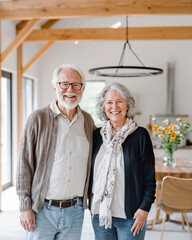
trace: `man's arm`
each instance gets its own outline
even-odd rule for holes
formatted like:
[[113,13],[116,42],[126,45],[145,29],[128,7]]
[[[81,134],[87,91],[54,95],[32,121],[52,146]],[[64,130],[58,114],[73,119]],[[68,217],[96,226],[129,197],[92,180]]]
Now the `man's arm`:
[[31,204],[31,186],[33,181],[34,169],[34,161],[35,163],[34,156],[35,137],[34,130],[34,117],[30,116],[25,127],[20,144],[19,155],[17,167],[16,187],[16,191],[19,197],[20,202],[20,206],[19,208],[21,212],[20,222],[24,229],[29,231],[33,231],[33,224],[35,227],[35,217]]

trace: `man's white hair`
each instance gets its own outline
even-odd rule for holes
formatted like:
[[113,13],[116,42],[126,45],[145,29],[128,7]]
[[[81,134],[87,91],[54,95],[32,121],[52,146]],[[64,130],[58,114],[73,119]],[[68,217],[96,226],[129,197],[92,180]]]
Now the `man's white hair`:
[[85,86],[86,82],[85,77],[81,69],[77,66],[73,64],[65,64],[61,65],[62,66],[56,68],[53,73],[52,84],[55,85],[58,81],[58,75],[61,70],[64,69],[68,68],[74,70],[78,72],[81,77],[83,85]]

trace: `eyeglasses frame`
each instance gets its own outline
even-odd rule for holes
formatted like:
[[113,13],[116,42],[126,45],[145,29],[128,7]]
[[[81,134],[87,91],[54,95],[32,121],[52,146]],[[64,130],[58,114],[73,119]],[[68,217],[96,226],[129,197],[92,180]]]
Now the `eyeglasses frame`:
[[[67,90],[70,86],[71,85],[73,90],[78,91],[82,89],[83,83],[79,83],[75,82],[74,83],[62,82],[56,82],[60,85],[58,86],[63,90]],[[75,89],[73,88],[73,84],[80,84],[81,85],[80,89]],[[68,88],[65,89],[61,87],[61,85],[59,84],[64,83],[68,84]]]

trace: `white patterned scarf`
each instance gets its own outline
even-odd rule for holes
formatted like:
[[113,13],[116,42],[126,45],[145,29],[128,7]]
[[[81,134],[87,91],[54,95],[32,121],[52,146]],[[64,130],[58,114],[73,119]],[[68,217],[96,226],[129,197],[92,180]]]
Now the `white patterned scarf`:
[[136,122],[131,119],[127,118],[126,122],[120,130],[116,132],[111,125],[110,121],[106,121],[101,129],[101,133],[103,141],[107,149],[99,165],[96,173],[94,193],[93,197],[91,210],[92,214],[96,214],[97,210],[99,210],[99,226],[105,226],[105,229],[111,228],[112,219],[111,212],[111,205],[112,201],[116,177],[116,161],[117,157],[120,153],[121,149],[119,146],[123,143],[127,136],[137,129],[138,126]]

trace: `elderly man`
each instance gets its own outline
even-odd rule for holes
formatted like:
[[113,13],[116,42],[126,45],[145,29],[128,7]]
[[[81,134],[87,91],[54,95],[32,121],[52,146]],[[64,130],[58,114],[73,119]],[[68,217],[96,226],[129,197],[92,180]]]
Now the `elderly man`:
[[73,240],[80,239],[84,215],[84,210],[87,206],[87,194],[90,171],[90,166],[92,146],[92,133],[95,126],[93,121],[90,115],[82,110],[78,106],[85,88],[85,79],[83,74],[77,66],[66,64],[54,70],[52,81],[56,98],[48,107],[34,111],[29,117],[21,140],[17,173],[17,193],[19,197],[21,214],[20,219],[21,224],[27,232],[27,239],[34,240],[45,240],[62,239]]

